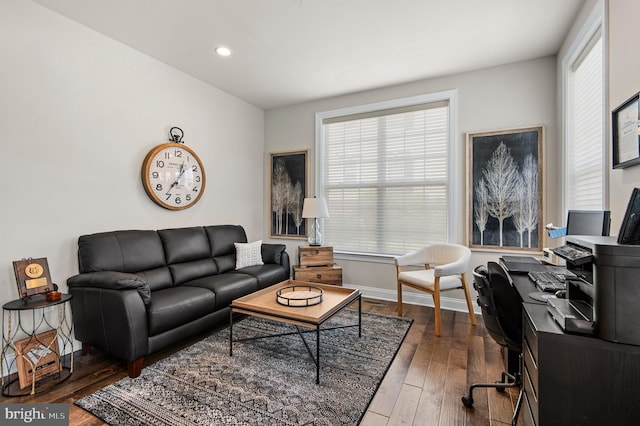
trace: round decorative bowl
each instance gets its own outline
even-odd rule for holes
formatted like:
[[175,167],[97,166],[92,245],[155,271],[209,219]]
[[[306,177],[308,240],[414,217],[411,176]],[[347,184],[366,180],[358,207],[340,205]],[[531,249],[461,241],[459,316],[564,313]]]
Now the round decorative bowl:
[[323,290],[320,288],[313,286],[305,286],[295,285],[293,286],[286,286],[276,291],[276,301],[281,305],[293,307],[304,307],[316,305],[322,302]]

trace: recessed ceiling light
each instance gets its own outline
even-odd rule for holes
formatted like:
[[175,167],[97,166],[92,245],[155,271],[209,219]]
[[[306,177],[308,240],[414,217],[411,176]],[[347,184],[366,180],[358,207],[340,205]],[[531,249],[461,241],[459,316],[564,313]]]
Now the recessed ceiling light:
[[215,51],[218,55],[226,57],[231,55],[231,50],[228,48],[223,46],[215,48]]

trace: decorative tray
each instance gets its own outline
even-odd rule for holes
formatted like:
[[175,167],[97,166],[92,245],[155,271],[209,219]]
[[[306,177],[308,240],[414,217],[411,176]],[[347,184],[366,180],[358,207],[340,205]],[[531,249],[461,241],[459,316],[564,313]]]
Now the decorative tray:
[[303,307],[316,305],[322,302],[323,289],[313,286],[303,286],[295,285],[281,288],[276,293],[276,301],[281,305],[293,307]]

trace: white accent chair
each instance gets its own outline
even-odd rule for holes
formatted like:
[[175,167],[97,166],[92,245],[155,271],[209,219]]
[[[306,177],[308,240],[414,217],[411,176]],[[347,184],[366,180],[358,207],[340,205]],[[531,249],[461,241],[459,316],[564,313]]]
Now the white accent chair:
[[[402,286],[405,285],[415,289],[429,293],[433,297],[435,309],[435,335],[440,337],[440,292],[463,288],[468,307],[471,324],[476,325],[476,321],[466,279],[466,274],[470,264],[471,252],[468,247],[456,244],[433,244],[419,249],[413,252],[393,258],[397,272],[398,316],[402,316],[403,311],[402,302]],[[424,265],[425,270],[404,271],[402,267]]]

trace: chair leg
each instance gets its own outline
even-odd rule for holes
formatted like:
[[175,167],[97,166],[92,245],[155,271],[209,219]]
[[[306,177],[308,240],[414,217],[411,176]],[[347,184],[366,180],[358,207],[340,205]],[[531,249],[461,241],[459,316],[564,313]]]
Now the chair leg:
[[397,300],[398,308],[398,316],[402,317],[401,316],[403,315],[402,296],[402,285],[400,281],[398,281],[397,284],[397,288],[398,302]]
[[434,303],[435,323],[435,335],[439,337],[441,333],[441,329],[440,306],[440,293],[437,288],[436,290],[433,294]]
[[507,372],[502,372],[502,381],[493,383],[484,383],[474,384],[469,387],[468,393],[461,398],[464,406],[469,408],[473,407],[474,400],[473,399],[473,390],[476,388],[485,388],[494,387],[500,392],[504,392],[505,388],[519,387],[520,389],[518,398],[512,418],[511,426],[516,426],[523,400],[522,368],[522,353],[519,356],[519,371],[513,375]]
[[466,280],[466,274],[462,274],[461,279],[466,299],[471,324],[475,326],[476,324],[476,318],[474,313],[472,304],[469,289]]
[[[502,380],[494,383],[478,383],[470,386],[467,395],[463,396],[462,399],[463,404],[467,407],[472,407],[474,401],[473,398],[473,390],[476,388],[496,388],[500,392],[504,392],[505,388],[522,387],[522,382],[520,374],[519,372],[514,375],[504,372],[502,374]],[[514,415],[517,420],[517,412]],[[516,410],[520,409],[518,404]],[[521,403],[520,398],[519,399],[519,404]]]

